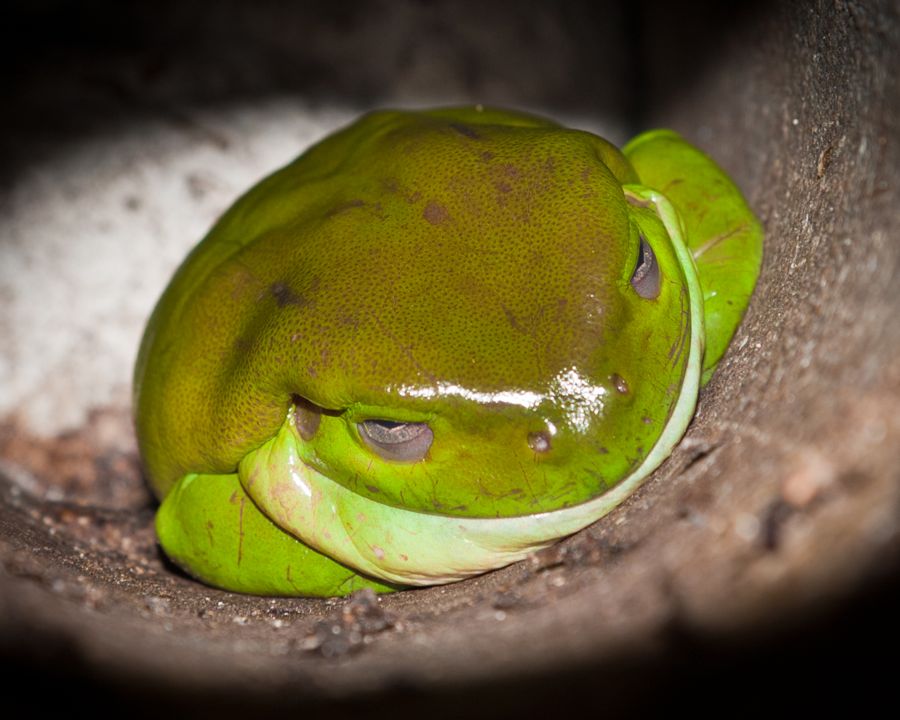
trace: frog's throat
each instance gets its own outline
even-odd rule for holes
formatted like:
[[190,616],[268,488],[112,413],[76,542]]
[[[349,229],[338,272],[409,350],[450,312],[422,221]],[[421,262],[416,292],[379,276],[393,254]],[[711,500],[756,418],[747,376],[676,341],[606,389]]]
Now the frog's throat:
[[702,295],[694,262],[684,242],[680,219],[664,196],[640,186],[626,186],[626,194],[639,201],[652,203],[667,229],[686,278],[690,311],[690,347],[682,390],[660,437],[641,464],[628,476],[604,494],[579,505],[532,515],[497,518],[466,518],[443,516],[390,506],[355,493],[306,465],[301,458],[301,440],[295,428],[292,409],[276,436],[243,459],[239,467],[240,482],[249,495],[274,523],[306,544],[365,575],[404,585],[429,585],[449,582],[509,564],[589,525],[619,504],[669,455],[683,435],[694,412],[700,381],[704,337]]

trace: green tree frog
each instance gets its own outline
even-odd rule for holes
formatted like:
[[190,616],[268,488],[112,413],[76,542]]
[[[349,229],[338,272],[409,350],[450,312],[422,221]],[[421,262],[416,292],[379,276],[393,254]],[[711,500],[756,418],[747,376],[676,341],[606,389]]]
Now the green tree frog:
[[379,591],[450,582],[514,562],[589,525],[621,502],[667,457],[686,432],[701,386],[714,371],[743,315],[760,269],[763,230],[733,183],[708,157],[670,130],[642,133],[620,150],[602,138],[529,115],[477,106],[416,112],[374,111],[325,139],[238,199],[180,266],[149,320],[137,360],[134,395],[139,446],[148,480],[162,501],[155,526],[164,552],[191,575],[217,587],[261,595],[334,596],[367,587]]

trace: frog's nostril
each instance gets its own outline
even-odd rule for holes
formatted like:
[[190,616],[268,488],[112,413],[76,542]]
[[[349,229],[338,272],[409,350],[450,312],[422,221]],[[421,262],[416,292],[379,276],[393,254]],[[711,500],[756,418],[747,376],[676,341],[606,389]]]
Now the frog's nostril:
[[621,375],[614,373],[609,378],[618,394],[627,395],[629,392],[629,387],[626,381]]
[[541,453],[549,452],[551,448],[551,441],[550,436],[547,432],[541,431],[528,433],[527,441],[529,446],[534,452]]
[[302,439],[308,441],[312,439],[317,432],[321,419],[322,409],[304,397],[297,395],[293,395],[292,400],[294,404],[294,419],[295,425]]

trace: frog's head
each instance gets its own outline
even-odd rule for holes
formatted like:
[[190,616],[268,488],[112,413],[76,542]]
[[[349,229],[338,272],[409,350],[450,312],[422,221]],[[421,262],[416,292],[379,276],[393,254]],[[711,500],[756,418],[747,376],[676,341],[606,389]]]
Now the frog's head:
[[[672,239],[678,220],[663,218],[620,151],[596,136],[529,118],[469,109],[422,114],[374,113],[317,146],[242,198],[186,262],[159,305],[145,343],[137,393],[143,457],[160,492],[188,472],[228,472],[279,431],[291,435],[295,457],[311,472],[382,506],[453,517],[480,518],[527,516],[585,503],[609,491],[640,467],[659,439],[681,395],[697,320],[691,318],[687,261]],[[283,485],[277,505],[291,504]]]

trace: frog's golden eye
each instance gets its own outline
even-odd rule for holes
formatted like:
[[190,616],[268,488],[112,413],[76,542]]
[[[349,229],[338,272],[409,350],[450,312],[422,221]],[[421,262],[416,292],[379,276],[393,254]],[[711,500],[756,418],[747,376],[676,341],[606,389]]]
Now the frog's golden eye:
[[379,419],[371,419],[358,423],[360,435],[367,445],[384,459],[394,461],[416,462],[424,458],[433,441],[433,432],[425,422],[401,422]]
[[640,234],[640,244],[637,263],[631,278],[631,284],[639,296],[646,299],[654,299],[658,296],[660,289],[660,269],[654,252],[644,237]]

